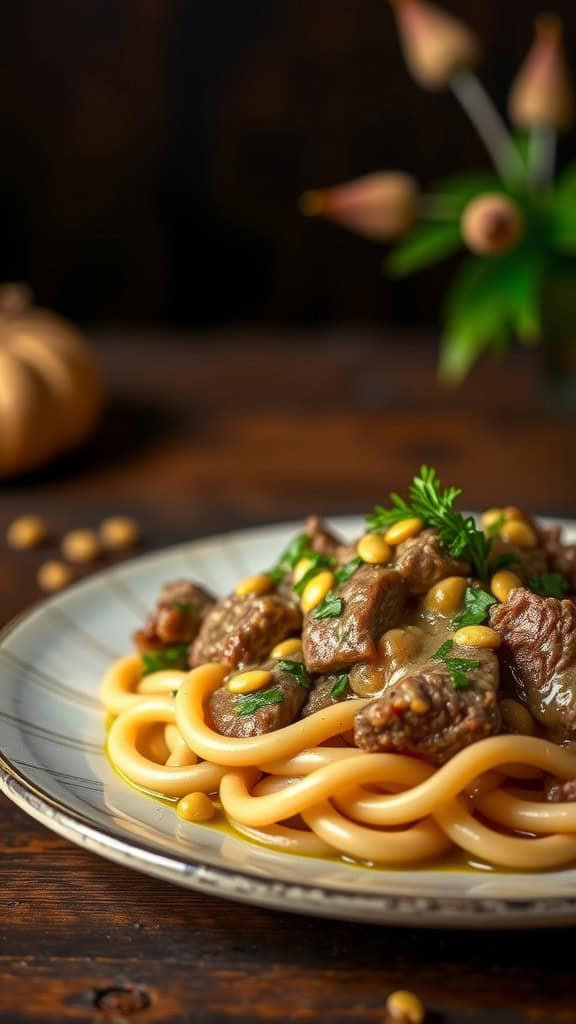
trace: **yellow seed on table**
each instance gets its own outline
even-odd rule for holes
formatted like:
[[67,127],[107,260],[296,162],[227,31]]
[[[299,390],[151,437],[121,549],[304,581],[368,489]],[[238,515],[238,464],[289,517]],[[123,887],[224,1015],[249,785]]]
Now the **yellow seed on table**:
[[278,659],[288,658],[294,654],[300,653],[302,649],[302,640],[298,637],[294,637],[285,640],[276,645],[272,650],[270,656],[271,658]]
[[46,525],[41,517],[33,515],[27,515],[15,519],[9,526],[6,532],[6,540],[9,546],[16,550],[21,550],[33,548],[39,546],[46,540],[47,534]]
[[230,692],[238,694],[247,694],[261,689],[270,683],[272,679],[272,672],[265,670],[251,670],[234,676],[228,681],[227,688]]
[[296,564],[293,573],[293,584],[296,585],[300,582],[312,566],[315,563],[309,558],[301,558]]
[[360,539],[356,547],[357,555],[365,562],[371,564],[384,564],[390,561],[392,554],[391,548],[382,535],[377,533],[368,533]]
[[461,609],[467,585],[465,577],[445,577],[429,589],[424,599],[424,609],[443,615],[452,615]]
[[99,527],[99,536],[103,547],[108,550],[120,550],[130,548],[136,545],[140,538],[140,529],[136,520],[130,517],[124,516],[112,516],[103,520]]
[[245,578],[235,588],[236,595],[247,596],[252,594],[259,595],[265,594],[271,590],[273,586],[273,582],[270,576],[266,574],[259,574]]
[[532,549],[537,545],[537,537],[535,532],[529,524],[524,521],[517,519],[513,519],[504,523],[499,532],[502,539],[521,548]]
[[531,714],[524,706],[514,699],[506,698],[500,701],[500,709],[504,725],[511,732],[526,735],[534,735],[535,731],[535,723]]
[[389,544],[395,546],[406,540],[415,536],[420,533],[424,525],[423,519],[415,518],[406,518],[390,526],[384,536],[384,540]]
[[504,517],[504,510],[501,508],[489,508],[482,513],[481,518],[481,524],[484,530],[488,529]]
[[72,572],[69,566],[63,562],[55,560],[44,562],[40,567],[36,577],[38,586],[43,590],[47,592],[53,592],[61,589],[68,585],[72,579]]
[[412,992],[403,990],[399,990],[392,993],[386,1001],[385,1007],[388,1015],[392,1020],[397,1020],[403,1024],[423,1024],[425,1017],[425,1009],[421,1000]]
[[491,593],[502,603],[506,602],[511,591],[516,588],[522,586],[522,582],[516,574],[507,570],[502,570],[495,573],[492,577],[490,584]]
[[478,625],[464,626],[453,634],[453,642],[458,645],[485,648],[496,648],[500,646],[502,640],[501,635],[489,627]]
[[100,553],[100,546],[98,538],[94,531],[87,529],[75,529],[65,534],[61,543],[61,549],[64,556],[71,562],[75,564],[84,564],[93,561],[99,557]]
[[190,822],[202,822],[207,821],[214,817],[216,809],[213,803],[205,793],[201,792],[193,792],[181,798],[178,802],[176,809],[177,814],[184,820]]
[[334,582],[334,574],[328,571],[324,571],[319,573],[310,580],[304,589],[301,599],[301,609],[305,614],[319,605],[324,599],[332,587]]

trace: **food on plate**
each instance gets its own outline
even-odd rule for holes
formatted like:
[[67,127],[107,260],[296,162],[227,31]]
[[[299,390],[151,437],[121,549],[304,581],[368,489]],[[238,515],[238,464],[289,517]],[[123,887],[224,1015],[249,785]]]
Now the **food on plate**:
[[278,850],[401,867],[440,861],[456,849],[473,863],[527,870],[551,869],[576,861],[576,545],[564,543],[559,527],[542,527],[517,508],[487,509],[480,526],[457,510],[458,488],[443,488],[434,470],[423,466],[404,498],[394,494],[366,518],[366,532],[352,544],[335,536],[318,517],[311,517],[272,566],[260,566],[219,599],[198,582],[182,579],[164,585],[146,624],[135,635],[136,652],[117,661],[107,672],[102,689],[102,702],[114,718],[107,737],[110,760],[126,780],[148,792],[173,800],[181,819],[194,822],[225,819],[241,834]]

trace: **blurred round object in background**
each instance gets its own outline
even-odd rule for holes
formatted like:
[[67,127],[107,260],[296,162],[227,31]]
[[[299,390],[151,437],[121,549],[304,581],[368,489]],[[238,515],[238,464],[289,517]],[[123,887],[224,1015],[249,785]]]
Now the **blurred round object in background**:
[[0,479],[34,469],[81,444],[92,430],[101,411],[103,395],[101,375],[94,356],[86,339],[73,325],[55,313],[32,305],[32,294],[24,284],[5,284],[0,287]]
[[45,592],[54,592],[64,588],[72,581],[72,571],[66,563],[58,560],[49,560],[41,565],[36,576],[38,587]]
[[71,563],[78,564],[85,564],[96,560],[100,554],[100,545],[97,534],[92,529],[78,528],[66,533],[62,539],[61,544],[61,549],[62,553]]
[[99,532],[100,540],[104,548],[110,551],[126,549],[134,546],[139,542],[140,536],[140,527],[136,520],[127,516],[113,516],[107,518],[100,523]]

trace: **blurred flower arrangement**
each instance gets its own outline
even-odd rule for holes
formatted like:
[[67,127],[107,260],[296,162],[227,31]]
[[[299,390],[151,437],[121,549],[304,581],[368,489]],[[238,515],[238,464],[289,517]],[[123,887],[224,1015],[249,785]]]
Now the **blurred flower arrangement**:
[[508,113],[517,133],[512,134],[474,72],[481,52],[477,38],[465,24],[425,0],[392,0],[404,55],[411,74],[421,86],[432,91],[450,89],[473,122],[494,164],[494,174],[470,173],[446,179],[424,195],[411,175],[390,171],[371,174],[340,186],[305,193],[301,198],[301,211],[310,216],[324,216],[377,242],[400,241],[385,262],[389,274],[401,278],[465,247],[470,253],[453,280],[445,305],[445,324],[440,357],[440,375],[446,381],[458,383],[483,352],[504,352],[514,337],[531,346],[545,336],[547,346],[576,340],[576,162],[555,177],[557,135],[571,127],[574,114],[573,87],[563,48],[561,20],[551,14],[537,18],[532,46],[511,87]]

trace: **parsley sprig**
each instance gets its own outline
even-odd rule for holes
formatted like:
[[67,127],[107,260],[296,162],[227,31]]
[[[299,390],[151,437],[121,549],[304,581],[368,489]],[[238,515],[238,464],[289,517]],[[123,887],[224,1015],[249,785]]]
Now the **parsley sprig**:
[[157,671],[172,669],[182,670],[187,668],[188,648],[188,644],[177,644],[162,648],[146,652],[142,652],[143,676],[148,675]]
[[362,558],[356,556],[334,572],[335,584],[340,585],[348,581],[352,577],[362,564],[364,564]]
[[446,640],[432,656],[434,660],[442,661],[446,667],[450,676],[454,690],[468,689],[470,686],[470,680],[467,673],[474,669],[479,668],[481,664],[480,660],[449,656],[454,645],[453,640]]
[[349,682],[349,674],[341,674],[337,679],[335,683],[332,687],[330,693],[332,699],[337,700],[344,695]]
[[569,591],[569,584],[566,578],[560,573],[544,573],[531,577],[528,581],[528,585],[532,591],[544,597],[552,597],[561,598]]
[[486,621],[490,607],[497,603],[496,599],[481,588],[475,587],[467,587],[465,593],[463,609],[452,620],[452,628],[456,630],[462,627],[472,625],[480,625]]
[[301,533],[295,537],[281,555],[279,560],[275,566],[266,573],[268,574],[275,583],[280,583],[284,576],[291,572],[300,559],[310,552],[309,546],[311,539],[310,535],[306,533]]
[[307,584],[317,575],[320,570],[327,568],[331,568],[334,564],[334,558],[325,554],[319,552],[305,551],[305,553],[301,556],[310,562],[309,568],[299,581],[293,585],[293,590],[301,597]]
[[238,696],[234,709],[237,715],[244,716],[252,714],[263,707],[282,703],[283,699],[283,695],[281,689],[269,689]]
[[318,605],[313,613],[313,619],[318,620],[329,618],[334,618],[340,615],[344,606],[344,602],[342,598],[338,597],[330,590],[322,602]]
[[442,488],[435,469],[422,465],[420,474],[414,477],[409,489],[409,502],[394,492],[389,495],[391,507],[376,506],[372,514],[365,520],[371,530],[382,530],[405,518],[418,518],[438,530],[442,544],[453,557],[465,559],[471,563],[477,576],[483,579],[487,577],[490,540],[478,529],[472,516],[464,516],[453,508],[462,491],[455,487]]
[[280,659],[277,664],[279,669],[291,675],[300,686],[307,690],[311,688],[312,684],[305,666],[303,662],[285,659]]

